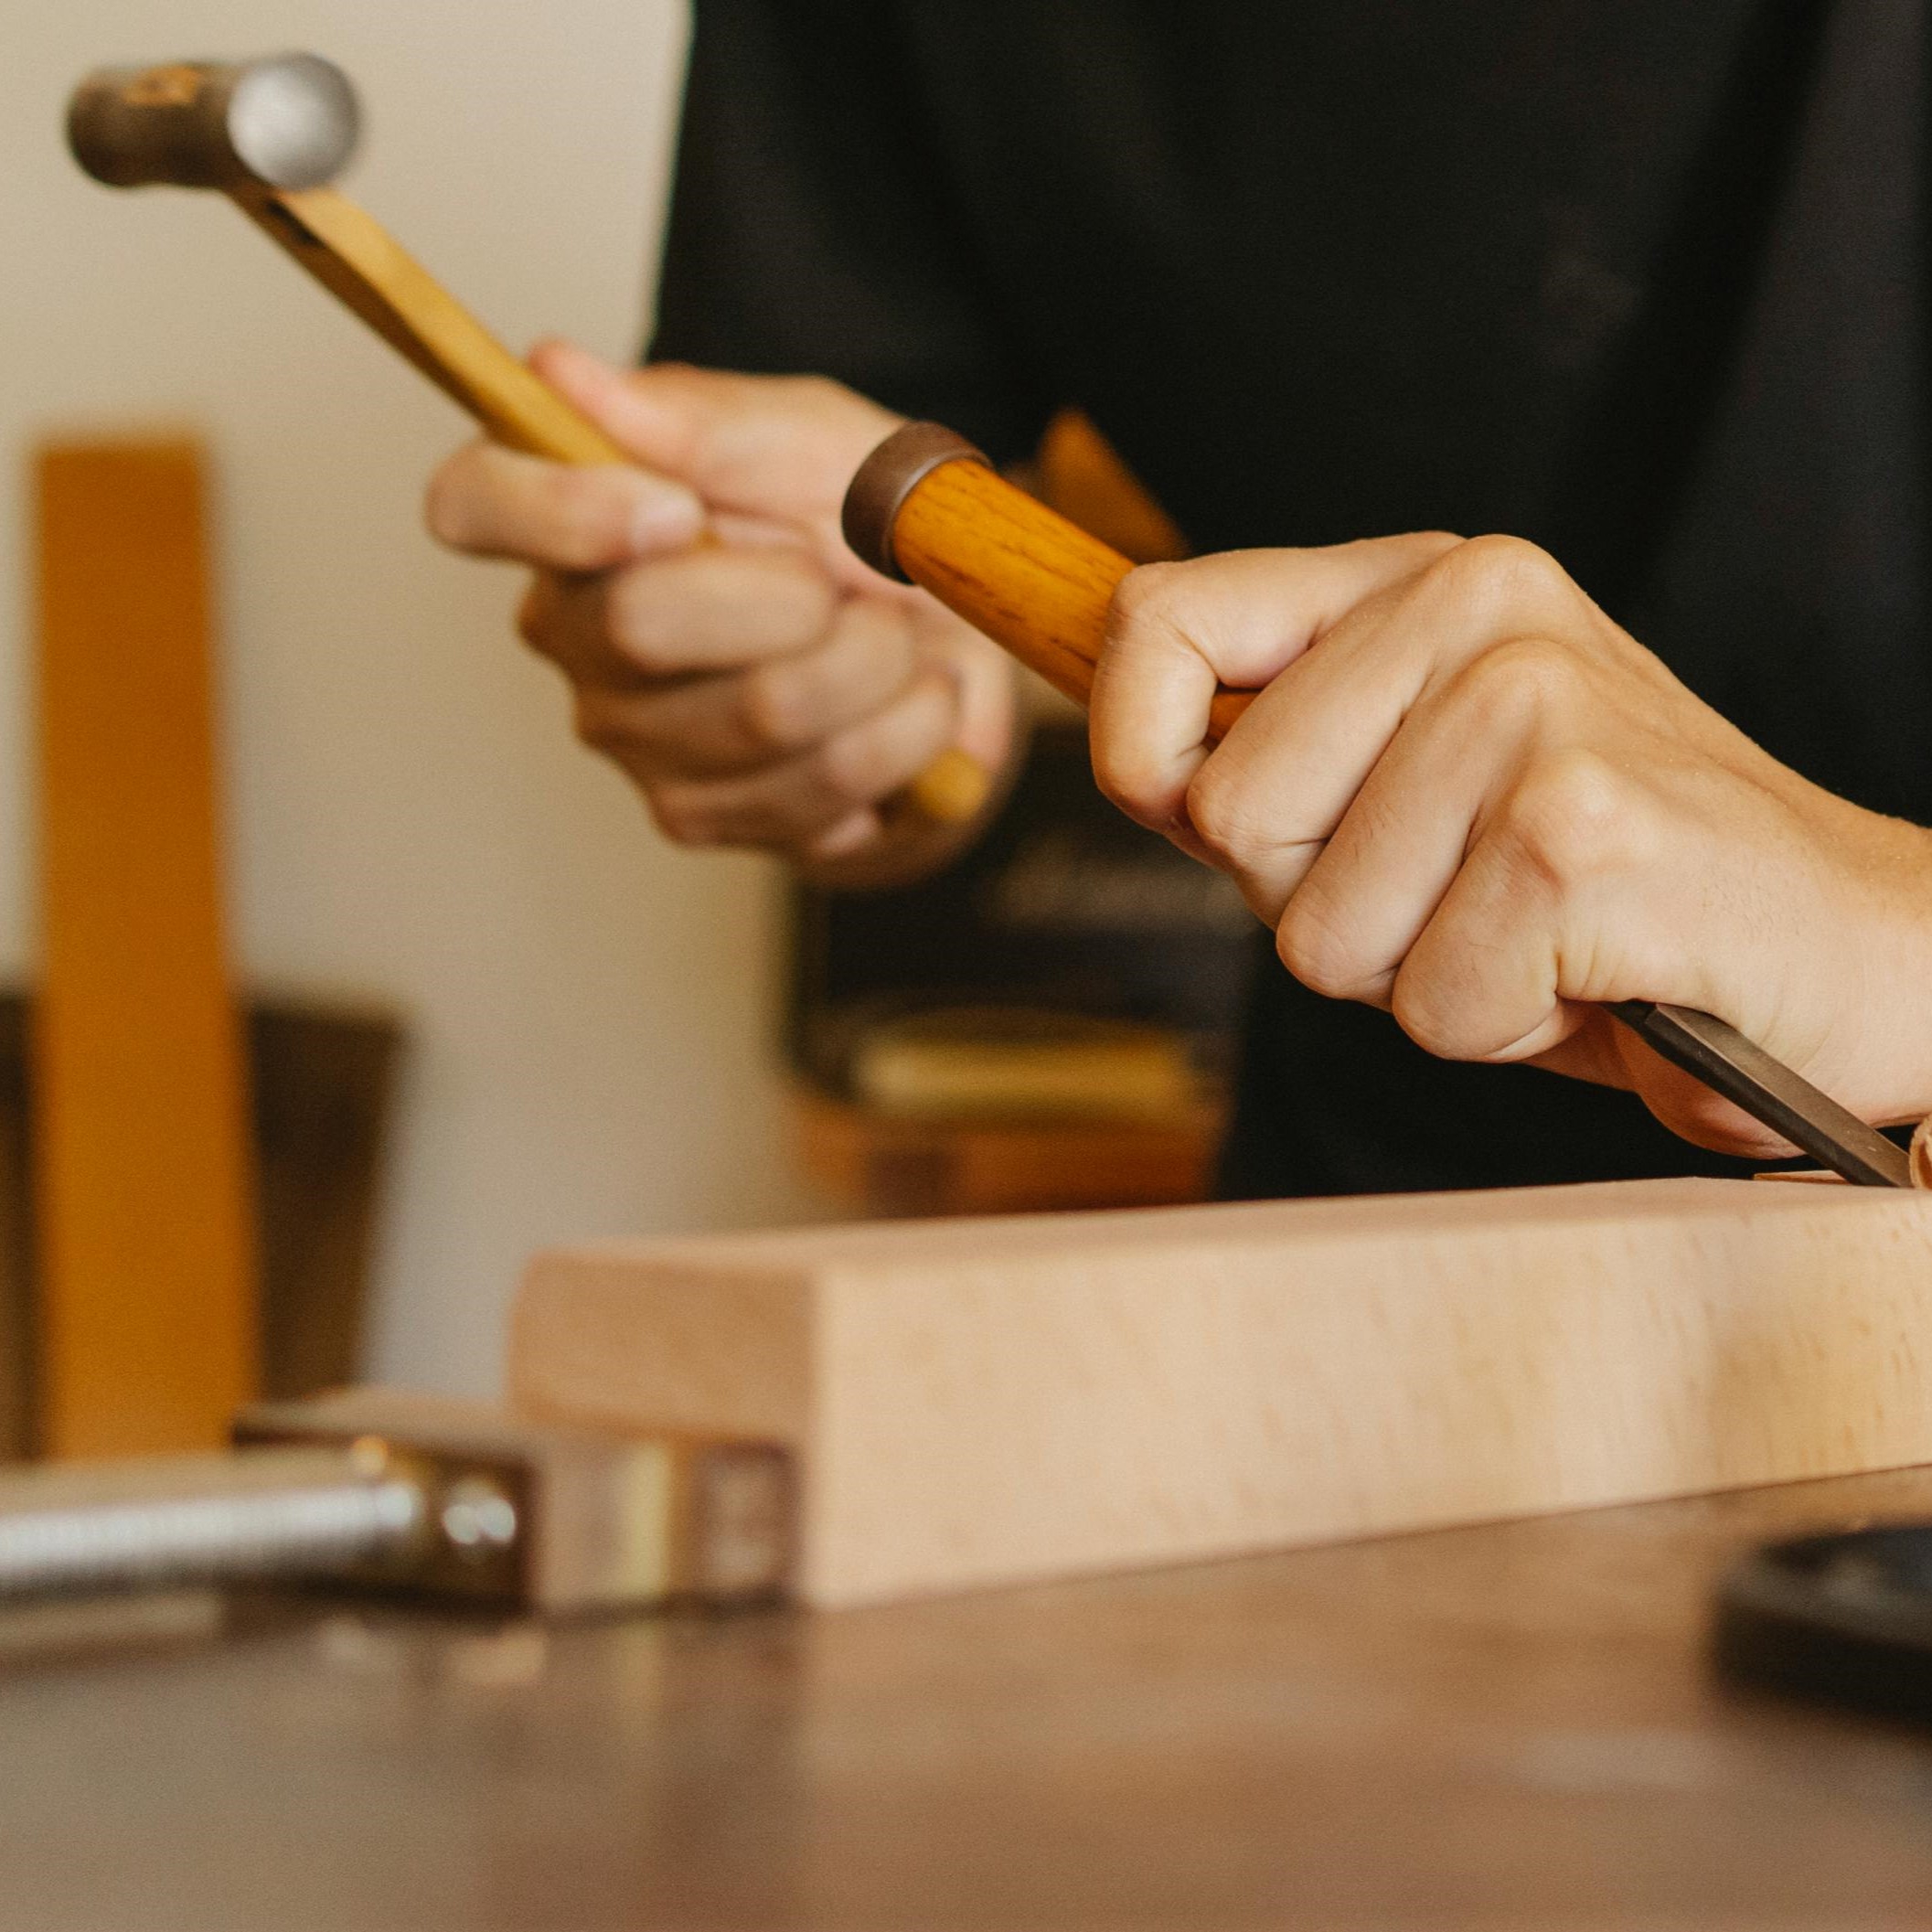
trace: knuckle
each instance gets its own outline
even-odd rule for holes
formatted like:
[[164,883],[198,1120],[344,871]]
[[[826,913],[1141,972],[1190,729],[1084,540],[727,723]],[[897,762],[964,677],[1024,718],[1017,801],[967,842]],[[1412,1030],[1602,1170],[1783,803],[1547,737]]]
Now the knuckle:
[[1115,589],[1108,614],[1107,635],[1112,642],[1150,631],[1169,633],[1177,627],[1177,607],[1184,592],[1186,564],[1175,562],[1158,562],[1140,565],[1129,572]]
[[617,563],[628,553],[632,520],[631,508],[621,487],[614,487],[614,475],[604,469],[558,466],[548,480],[555,525],[555,561],[566,570],[599,571]]
[[1538,717],[1553,718],[1572,713],[1582,697],[1585,670],[1574,653],[1559,643],[1539,636],[1512,637],[1479,652],[1454,676],[1451,689],[1457,701],[1482,726]]
[[678,667],[674,638],[678,626],[649,565],[616,573],[609,582],[603,603],[602,625],[603,645],[612,656],[634,671],[648,676],[667,676]]
[[697,788],[682,785],[660,784],[645,787],[645,795],[650,816],[660,833],[673,843],[688,848],[701,848],[720,842],[715,818]]
[[1560,886],[1625,867],[1638,855],[1641,841],[1641,817],[1626,779],[1609,761],[1582,748],[1566,748],[1538,759],[1519,781],[1504,809],[1504,828],[1517,853],[1545,879]]
[[836,667],[840,677],[859,678],[882,694],[897,690],[911,679],[916,667],[918,641],[913,619],[906,611],[877,597],[857,596],[838,606],[827,629],[821,665]]
[[572,731],[578,741],[591,750],[614,758],[631,742],[631,734],[624,726],[619,713],[602,695],[580,690],[575,697],[572,708]]
[[515,616],[515,627],[518,635],[526,645],[543,655],[551,655],[550,648],[552,623],[551,604],[541,579],[532,582],[519,601]]
[[472,466],[467,451],[447,459],[433,472],[426,486],[423,500],[423,519],[430,535],[439,543],[450,549],[462,549],[468,540],[472,526],[470,512],[470,480]]
[[1540,606],[1571,587],[1567,574],[1549,553],[1525,539],[1503,534],[1485,534],[1457,542],[1442,551],[1426,573],[1436,590],[1456,602],[1486,610],[1500,610],[1526,598]]
[[1277,957],[1291,975],[1318,994],[1338,998],[1350,997],[1364,980],[1362,966],[1345,931],[1318,894],[1305,887],[1291,898],[1277,926],[1276,939]]
[[852,398],[853,391],[834,379],[818,373],[809,373],[777,379],[777,392],[791,399],[806,409],[816,412],[841,407]]
[[774,393],[795,411],[799,422],[821,434],[842,430],[848,420],[861,412],[865,418],[861,433],[876,442],[893,419],[844,383],[826,375],[814,373],[775,379]]
[[1391,995],[1391,1012],[1400,1028],[1415,1044],[1433,1056],[1446,1059],[1462,1058],[1466,1043],[1456,1019],[1454,1002],[1443,997],[1443,990],[1427,974],[1404,968],[1397,974]]
[[802,550],[773,550],[766,558],[762,598],[774,629],[774,646],[797,648],[823,640],[836,620],[839,608],[838,590],[822,565]]
[[872,734],[857,729],[844,732],[826,741],[814,756],[816,775],[822,788],[839,803],[849,806],[869,803],[884,790],[889,781],[881,772],[882,756]]
[[1254,855],[1266,842],[1261,816],[1255,809],[1250,788],[1218,758],[1210,757],[1194,775],[1185,795],[1189,822],[1210,850],[1231,864],[1237,865]]
[[753,746],[781,752],[796,750],[810,742],[812,735],[807,694],[795,674],[774,666],[758,667],[742,675],[738,681],[737,704],[742,729]]
[[1114,735],[1094,731],[1090,747],[1090,762],[1096,787],[1108,801],[1131,817],[1141,819],[1157,809],[1157,774],[1147,760]]

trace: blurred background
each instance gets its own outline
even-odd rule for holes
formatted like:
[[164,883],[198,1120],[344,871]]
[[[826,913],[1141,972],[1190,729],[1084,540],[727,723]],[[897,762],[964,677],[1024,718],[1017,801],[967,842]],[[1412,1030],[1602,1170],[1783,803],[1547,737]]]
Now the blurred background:
[[645,326],[683,54],[684,17],[672,0],[579,0],[553,8],[488,0],[92,1],[62,8],[10,0],[0,82],[0,218],[12,293],[0,306],[0,528],[8,549],[0,666],[0,974],[27,977],[36,958],[25,451],[44,434],[188,425],[206,436],[211,458],[220,605],[219,696],[232,947],[251,987],[389,1005],[406,1023],[373,1262],[369,1367],[382,1377],[457,1391],[495,1387],[505,1303],[534,1247],[614,1232],[714,1228],[815,1212],[780,1149],[780,1076],[771,1045],[782,904],[770,871],[755,859],[679,854],[656,837],[625,785],[571,742],[560,681],[517,644],[508,625],[518,573],[457,562],[422,535],[418,502],[428,468],[467,432],[460,415],[214,197],[155,190],[117,195],[83,179],[66,155],[59,122],[72,82],[100,63],[315,48],[356,77],[368,120],[362,154],[345,184],[514,345],[562,329],[616,357],[634,353]]
[[[1219,1122],[1219,1063],[1250,926],[1232,890],[1115,816],[1091,789],[1078,720],[1043,708],[1033,763],[998,827],[963,867],[909,893],[840,902],[797,893],[762,859],[677,851],[656,836],[626,783],[573,742],[562,684],[513,638],[520,572],[454,560],[422,533],[420,497],[430,468],[469,432],[456,411],[214,195],[97,187],[67,157],[60,125],[68,91],[92,66],[314,48],[347,69],[367,116],[362,153],[342,184],[514,347],[556,330],[623,358],[645,337],[681,83],[687,21],[674,0],[587,0],[544,9],[501,0],[96,1],[60,9],[6,0],[8,59],[0,69],[0,210],[13,293],[0,310],[0,514],[10,592],[0,610],[0,981],[16,990],[0,1040],[0,1242],[15,1280],[0,1296],[0,1448],[34,1444],[35,1373],[89,1372],[85,1340],[49,1371],[46,1319],[37,1342],[28,1134],[32,1025],[46,955],[35,713],[47,714],[46,501],[37,447],[184,432],[202,444],[213,587],[214,798],[231,968],[253,1012],[254,1108],[265,1232],[272,1393],[346,1372],[464,1393],[495,1389],[506,1308],[525,1259],[549,1244],[873,1212],[977,1212],[1199,1198]],[[79,1448],[165,1446],[179,1427],[128,1420],[148,1377],[126,1324],[148,1290],[139,1203],[121,1201],[133,1247],[106,1265],[98,1329],[124,1357],[86,1396],[110,1426],[54,1436]],[[1179,539],[1112,473],[1104,445],[1069,421],[1042,454],[1047,492],[1136,555],[1172,550]],[[83,602],[102,570],[82,478],[70,563]],[[84,1232],[111,1209],[97,1179],[59,1211]],[[108,719],[124,709],[96,661],[91,700]]]

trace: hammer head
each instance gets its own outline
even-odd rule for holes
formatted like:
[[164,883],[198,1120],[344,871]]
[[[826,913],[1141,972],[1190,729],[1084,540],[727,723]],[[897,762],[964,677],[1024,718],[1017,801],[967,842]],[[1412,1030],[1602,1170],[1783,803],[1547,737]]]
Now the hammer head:
[[291,190],[322,186],[340,170],[356,144],[360,119],[354,92],[342,70],[316,56],[295,52],[239,64],[199,62],[96,70],[80,84],[69,101],[67,135],[80,167],[101,182],[119,187],[161,184],[231,190],[255,186]]

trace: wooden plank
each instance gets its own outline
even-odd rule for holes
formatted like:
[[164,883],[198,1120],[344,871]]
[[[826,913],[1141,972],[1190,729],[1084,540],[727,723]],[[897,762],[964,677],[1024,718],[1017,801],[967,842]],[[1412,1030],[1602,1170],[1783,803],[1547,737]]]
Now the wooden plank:
[[241,1053],[225,955],[211,708],[210,620],[200,458],[191,442],[50,445],[38,454],[39,725],[44,982],[36,1038],[33,1121],[40,1288],[37,1388],[41,1447],[55,1456],[121,1454],[218,1446],[230,1414],[254,1392],[257,1356],[251,1179]]
[[1925,1336],[1932,1333],[1932,1196],[1884,1191],[1677,1179],[1544,1190],[872,1226],[584,1248],[537,1260],[512,1320],[512,1400],[538,1415],[591,1424],[741,1432],[794,1444],[803,1461],[802,1593],[809,1602],[839,1605],[1932,1461]]

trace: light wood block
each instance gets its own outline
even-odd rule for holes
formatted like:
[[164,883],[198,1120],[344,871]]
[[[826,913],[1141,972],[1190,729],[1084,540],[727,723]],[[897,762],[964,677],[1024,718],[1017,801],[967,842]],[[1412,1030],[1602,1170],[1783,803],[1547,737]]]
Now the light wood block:
[[514,1316],[508,1368],[513,1401],[535,1415],[602,1425],[744,1433],[796,1446],[802,1465],[801,1594],[834,1606],[1932,1461],[1932,1196],[1880,1190],[1680,1180],[1542,1190],[881,1225],[591,1247],[540,1257],[529,1270]]
[[44,980],[34,1035],[33,1131],[39,1288],[37,1397],[39,1446],[52,1455],[122,1455],[219,1446],[234,1409],[254,1393],[257,1354],[253,1187],[241,1045],[226,960],[213,715],[210,617],[200,458],[191,442],[69,443],[42,450],[37,463],[40,786]]

